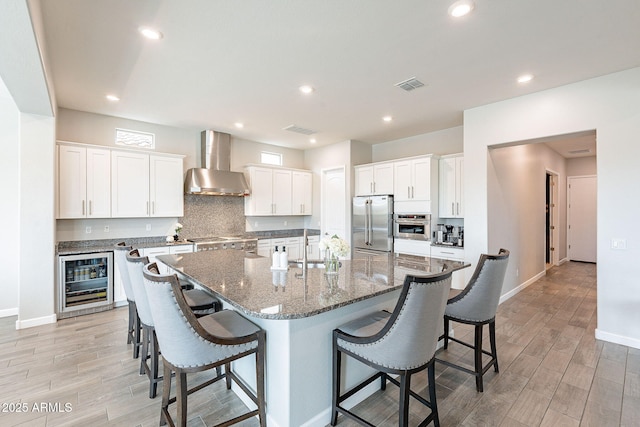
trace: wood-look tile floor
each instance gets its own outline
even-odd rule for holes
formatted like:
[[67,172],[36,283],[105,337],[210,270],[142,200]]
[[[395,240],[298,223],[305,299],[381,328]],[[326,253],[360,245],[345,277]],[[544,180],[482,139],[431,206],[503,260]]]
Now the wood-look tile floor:
[[[441,426],[640,426],[640,350],[598,341],[594,337],[596,322],[596,266],[591,264],[567,263],[548,270],[547,275],[499,307],[496,322],[500,373],[488,372],[485,376],[485,393],[477,393],[472,376],[440,364],[436,365],[438,403]],[[0,320],[0,426],[99,426],[106,425],[137,426],[158,425],[160,397],[149,399],[147,377],[138,375],[139,361],[131,358],[131,345],[126,345],[126,307],[106,312],[62,320],[56,324],[15,331],[15,316]],[[211,425],[244,410],[243,404],[221,384],[189,396],[189,426]],[[397,388],[391,384],[384,392],[377,392],[356,407],[355,411],[380,426],[397,426]],[[453,342],[446,352],[439,353],[438,357],[472,363],[471,351]],[[426,374],[421,373],[412,379],[413,389],[425,394]],[[412,425],[416,425],[426,411],[412,401],[411,409]],[[456,336],[466,339],[472,331],[469,327],[455,324]],[[347,427],[356,425],[340,415],[338,426]],[[257,419],[251,419],[239,425],[258,426]],[[53,405],[47,408],[33,407],[44,403]],[[16,412],[26,404],[26,412]]]

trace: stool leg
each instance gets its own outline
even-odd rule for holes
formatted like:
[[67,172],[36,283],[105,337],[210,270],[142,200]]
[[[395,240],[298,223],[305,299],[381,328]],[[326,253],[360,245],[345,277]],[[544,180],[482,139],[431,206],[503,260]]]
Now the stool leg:
[[330,425],[336,426],[338,413],[337,409],[339,394],[341,371],[341,354],[337,346],[336,342],[334,337],[333,348],[333,361],[332,384],[332,411]]
[[133,339],[134,327],[134,311],[132,305],[132,301],[128,301],[128,327],[127,340],[127,344],[128,344],[132,343]]
[[496,342],[495,331],[495,320],[494,320],[489,323],[490,340],[491,350],[492,356],[494,360],[494,368],[495,372],[499,372],[497,354]]
[[147,326],[143,326],[142,337],[142,352],[140,359],[140,368],[139,373],[140,375],[145,374],[146,370],[145,371],[145,366],[147,363],[148,354],[149,348],[148,350],[149,338],[149,330]]
[[445,317],[444,320],[444,344],[443,348],[446,349],[448,348],[449,338],[449,319]]
[[260,427],[267,427],[266,419],[265,386],[264,380],[265,372],[265,347],[264,334],[258,338],[258,348],[256,354],[256,373],[257,379],[256,386],[257,388],[256,393],[259,416]]
[[482,325],[475,325],[475,347],[474,351],[475,355],[475,368],[476,384],[476,388],[478,392],[483,392],[482,367]]
[[440,427],[437,405],[436,394],[435,369],[435,361],[432,361],[428,368],[428,376],[429,386],[428,384],[429,392],[429,399],[431,406],[432,415],[434,424],[434,427]]
[[177,406],[177,417],[179,421],[180,426],[187,426],[187,387],[186,372],[176,372],[176,380],[177,400],[176,398]]
[[134,339],[133,356],[136,360],[139,356],[141,339],[141,323],[139,317],[137,313],[137,309],[134,302],[133,304],[134,306]]
[[399,421],[398,425],[402,427],[407,427],[409,419],[410,379],[410,374],[400,374],[400,387],[399,410]]
[[168,411],[169,400],[170,396],[171,380],[171,369],[169,365],[164,361],[163,380],[163,386],[162,399],[161,414],[160,425],[167,425],[167,420],[165,415],[165,411]]
[[150,362],[151,366],[150,369],[151,373],[150,382],[150,389],[149,398],[155,398],[157,393],[158,371],[159,348],[155,328],[150,328],[149,334],[150,354]]

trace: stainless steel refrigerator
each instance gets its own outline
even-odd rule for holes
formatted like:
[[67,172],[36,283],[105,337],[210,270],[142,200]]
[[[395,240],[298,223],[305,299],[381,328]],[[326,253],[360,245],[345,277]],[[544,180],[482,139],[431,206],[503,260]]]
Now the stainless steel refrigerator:
[[354,251],[362,250],[386,252],[393,252],[393,196],[389,195],[378,195],[376,196],[364,196],[354,197],[352,210],[353,214],[352,225],[353,234],[352,241]]

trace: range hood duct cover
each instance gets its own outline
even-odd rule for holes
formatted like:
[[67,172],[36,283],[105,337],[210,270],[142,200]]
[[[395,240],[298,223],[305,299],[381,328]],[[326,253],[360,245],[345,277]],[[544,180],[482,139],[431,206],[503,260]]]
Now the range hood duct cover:
[[229,134],[208,130],[201,132],[201,159],[202,167],[187,170],[184,187],[185,194],[213,195],[246,196],[250,194],[250,190],[243,173],[230,171],[230,148],[231,138]]

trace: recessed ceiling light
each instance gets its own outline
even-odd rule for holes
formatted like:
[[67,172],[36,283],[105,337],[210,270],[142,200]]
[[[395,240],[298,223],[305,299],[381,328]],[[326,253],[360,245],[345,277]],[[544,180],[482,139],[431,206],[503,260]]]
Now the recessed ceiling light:
[[145,37],[152,40],[157,40],[162,38],[163,34],[157,30],[147,27],[141,27],[138,29],[141,34]]
[[108,94],[107,96],[106,94],[106,99],[110,100],[108,101],[116,102],[120,100],[121,99],[117,96],[112,94]]
[[533,75],[529,74],[525,74],[518,77],[517,80],[518,83],[525,83],[530,81],[533,79]]
[[240,129],[244,127],[244,124],[240,122],[237,122],[233,125],[235,125],[235,127]]
[[464,16],[471,12],[474,8],[475,4],[472,0],[459,0],[454,3],[449,7],[448,11],[449,15],[456,18]]
[[312,144],[315,144],[317,142],[315,138],[312,138],[308,141]]
[[385,116],[381,119],[385,122],[387,122],[387,123],[392,121],[392,117],[390,116]]
[[311,86],[307,85],[303,85],[299,87],[299,89],[300,91],[305,94],[309,94],[313,92],[314,92],[314,88]]

